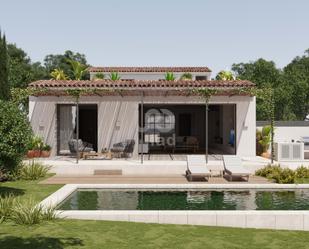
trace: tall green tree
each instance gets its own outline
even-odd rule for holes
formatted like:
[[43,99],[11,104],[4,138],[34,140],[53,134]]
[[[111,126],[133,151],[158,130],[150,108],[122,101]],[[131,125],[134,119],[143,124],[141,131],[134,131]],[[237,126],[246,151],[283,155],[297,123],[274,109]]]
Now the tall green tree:
[[[290,101],[289,86],[285,83],[282,70],[277,68],[274,62],[262,59],[258,59],[257,61],[246,63],[233,64],[232,70],[238,79],[249,80],[255,83],[258,88],[274,88],[275,115],[275,119],[279,120],[296,119],[290,107]],[[267,120],[267,112],[269,107],[267,103],[262,99],[257,99],[257,120]]]
[[7,100],[10,98],[10,87],[8,79],[8,58],[7,47],[6,38],[4,34],[3,37],[0,29],[0,99]]
[[289,92],[291,99],[291,108],[297,119],[300,120],[308,119],[309,111],[309,49],[306,50],[304,55],[300,57],[298,56],[290,63],[283,69],[284,73],[284,78],[285,82],[289,87]]
[[40,62],[32,63],[30,58],[25,51],[18,47],[14,44],[8,44],[8,56],[9,74],[9,78],[8,78],[10,86],[16,88],[26,88],[30,82],[41,79],[47,78],[46,70],[41,64]]

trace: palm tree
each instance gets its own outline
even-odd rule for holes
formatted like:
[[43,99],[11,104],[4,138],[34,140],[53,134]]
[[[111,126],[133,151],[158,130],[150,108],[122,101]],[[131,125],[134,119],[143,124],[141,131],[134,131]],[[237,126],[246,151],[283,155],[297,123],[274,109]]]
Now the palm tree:
[[221,80],[225,81],[230,80],[235,80],[235,78],[232,72],[230,71],[225,71],[223,70],[219,72],[216,77],[216,80]]
[[182,75],[180,79],[183,80],[192,80],[192,74],[190,73],[186,73],[182,74]]
[[167,72],[165,76],[165,80],[168,81],[175,81],[176,77],[174,76],[173,72]]
[[75,80],[81,80],[83,76],[86,72],[87,66],[82,64],[82,63],[79,62],[74,60],[68,59],[67,61],[71,64],[72,70]]
[[121,77],[120,76],[118,72],[112,72],[109,76],[110,80],[115,81],[120,80]]
[[59,80],[67,80],[68,78],[68,77],[64,72],[63,70],[59,69],[54,69],[50,74],[50,77],[51,75],[52,79]]

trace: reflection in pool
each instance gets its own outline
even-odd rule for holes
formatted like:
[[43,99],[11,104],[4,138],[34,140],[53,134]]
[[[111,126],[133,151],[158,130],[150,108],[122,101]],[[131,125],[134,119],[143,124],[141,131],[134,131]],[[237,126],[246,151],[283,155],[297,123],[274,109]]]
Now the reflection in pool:
[[285,190],[259,190],[255,189],[245,190],[146,190],[92,189],[79,189],[73,193],[63,202],[59,205],[58,209],[63,210],[309,210],[309,189]]

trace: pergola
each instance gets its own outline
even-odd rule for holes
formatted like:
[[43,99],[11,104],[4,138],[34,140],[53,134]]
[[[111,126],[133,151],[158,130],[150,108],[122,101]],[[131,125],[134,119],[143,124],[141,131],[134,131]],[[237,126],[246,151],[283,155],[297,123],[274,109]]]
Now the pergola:
[[[208,162],[208,110],[209,98],[214,95],[228,96],[243,95],[252,95],[250,90],[256,86],[252,82],[243,80],[224,81],[220,80],[213,80],[209,81],[205,80],[200,81],[186,80],[173,81],[159,80],[155,81],[151,80],[146,81],[130,80],[119,80],[117,81],[107,80],[41,80],[30,84],[29,90],[32,92],[31,95],[36,96],[70,96],[75,98],[76,112],[76,142],[78,142],[79,136],[79,98],[82,96],[98,96],[102,97],[109,96],[139,96],[140,98],[141,111],[140,122],[142,127],[144,127],[144,116],[143,112],[144,108],[144,99],[150,96],[162,96],[166,97],[173,96],[186,96],[184,97],[194,96],[201,97],[205,102],[205,118],[206,122],[205,129],[205,154],[207,164]],[[144,155],[143,146],[141,146],[141,164],[144,160]],[[78,163],[79,157],[79,153],[77,149],[76,158],[76,162]],[[141,129],[141,135],[143,138],[143,129]]]

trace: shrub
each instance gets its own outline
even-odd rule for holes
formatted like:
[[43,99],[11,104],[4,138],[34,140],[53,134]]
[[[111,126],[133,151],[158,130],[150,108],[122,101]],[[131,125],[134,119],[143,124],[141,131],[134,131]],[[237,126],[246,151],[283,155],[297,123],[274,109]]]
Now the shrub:
[[34,160],[27,164],[23,164],[19,170],[18,175],[20,179],[25,180],[37,180],[46,176],[50,168],[49,166],[46,166],[39,162],[35,162]]
[[273,180],[277,183],[287,184],[291,183],[295,183],[297,179],[300,179],[309,178],[309,169],[302,166],[298,168],[294,171],[288,168],[282,168],[278,165],[270,165],[270,164],[265,167],[261,169],[257,170],[255,174],[259,176],[265,177],[269,179]]
[[18,224],[31,225],[40,223],[42,219],[42,213],[43,211],[42,206],[38,205],[31,199],[30,199],[25,202],[16,201],[15,204],[12,209],[12,213],[11,218],[14,222]]
[[20,200],[15,201],[14,205],[13,205],[11,214],[10,219],[16,223],[17,224],[28,225],[32,225],[41,223],[43,221],[51,221],[57,219],[57,215],[55,211],[55,208],[49,207],[51,208],[44,209],[42,205],[37,205],[35,201],[31,198],[24,202],[18,201]]
[[309,178],[309,169],[308,167],[300,166],[302,167],[298,167],[295,172],[296,176],[296,178]]
[[49,207],[43,210],[42,215],[42,219],[46,221],[52,221],[56,219],[58,219],[56,211],[56,208],[51,206],[52,207]]
[[15,168],[21,161],[27,150],[27,146],[30,141],[32,136],[32,132],[31,127],[28,121],[26,114],[20,110],[16,104],[9,102],[0,101],[0,162],[0,166],[7,170],[8,172]]
[[10,194],[3,197],[0,196],[0,223],[1,223],[6,220],[10,218],[12,214],[12,207],[14,206],[15,202],[15,197],[11,194]]
[[292,170],[288,168],[281,169],[276,176],[272,178],[276,180],[276,182],[283,184],[290,184],[295,182],[295,172]]

